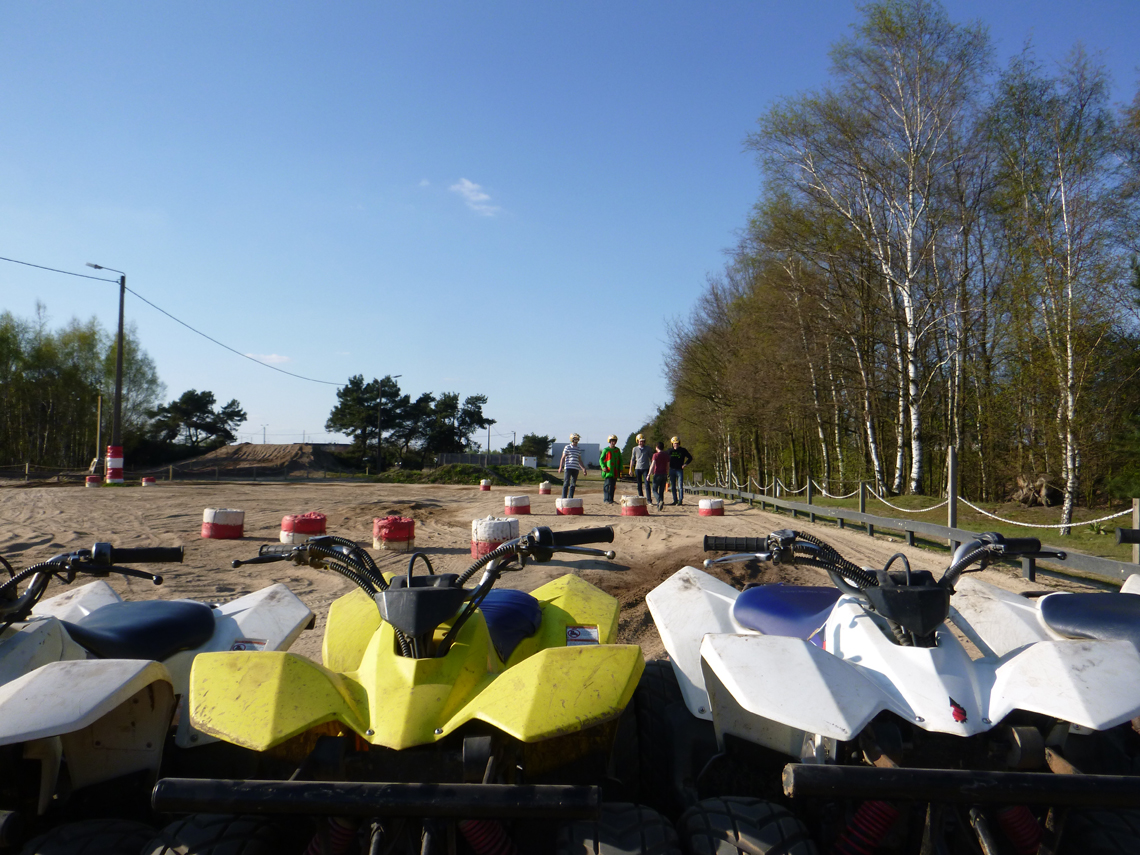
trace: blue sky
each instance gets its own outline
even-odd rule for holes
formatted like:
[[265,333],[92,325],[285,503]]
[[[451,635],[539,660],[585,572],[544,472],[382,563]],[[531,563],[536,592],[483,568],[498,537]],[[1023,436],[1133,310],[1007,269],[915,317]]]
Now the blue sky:
[[[11,1],[0,9],[0,256],[87,274],[86,261],[127,271],[129,287],[171,314],[237,350],[306,377],[342,384],[351,375],[398,375],[405,392],[486,393],[494,448],[527,432],[601,443],[611,430],[623,439],[665,402],[666,325],[687,313],[732,246],[760,190],[760,175],[742,140],[775,101],[827,83],[829,48],[859,16],[852,2],[544,2],[109,2]],[[322,436],[336,386],[299,380],[264,368],[209,343],[128,294],[127,312],[167,387],[169,400],[189,388],[213,390],[220,403],[236,397],[250,414],[242,438],[286,442]],[[1031,37],[1040,59],[1061,59],[1079,40],[1112,70],[1117,101],[1131,101],[1139,81],[1140,2],[963,1],[946,3],[951,18],[986,22],[1001,65]],[[118,307],[115,286],[0,262],[0,308],[29,319],[42,301],[54,325],[94,316],[113,330]]]

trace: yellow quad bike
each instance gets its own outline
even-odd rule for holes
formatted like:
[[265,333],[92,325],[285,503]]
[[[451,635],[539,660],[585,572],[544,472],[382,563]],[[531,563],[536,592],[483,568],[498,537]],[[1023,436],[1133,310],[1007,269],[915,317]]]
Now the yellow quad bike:
[[636,787],[636,725],[625,712],[645,665],[639,646],[615,643],[619,609],[617,600],[573,574],[560,577],[529,593],[494,587],[504,569],[548,560],[557,552],[613,558],[614,554],[582,545],[613,542],[610,527],[561,532],[539,527],[477,559],[463,574],[436,573],[425,553],[411,555],[406,575],[383,575],[367,552],[352,541],[325,535],[294,547],[266,545],[250,563],[283,560],[338,571],[358,586],[330,606],[321,664],[288,652],[203,654],[194,661],[187,706],[194,727],[240,749],[227,760],[215,754],[212,775],[228,763],[222,777],[169,777],[159,781],[151,796],[156,811],[191,815],[168,826],[147,855],[284,852],[332,853],[674,853],[679,851],[672,827],[654,811],[632,804]]

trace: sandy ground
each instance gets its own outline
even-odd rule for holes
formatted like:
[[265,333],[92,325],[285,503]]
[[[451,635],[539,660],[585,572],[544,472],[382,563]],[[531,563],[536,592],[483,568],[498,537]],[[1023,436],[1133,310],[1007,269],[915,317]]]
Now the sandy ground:
[[[328,531],[371,547],[372,520],[394,512],[416,520],[416,548],[429,554],[438,572],[460,572],[469,564],[471,520],[491,515],[503,516],[504,496],[530,494],[532,515],[520,518],[521,529],[544,524],[556,529],[613,525],[615,561],[564,556],[505,575],[501,585],[528,590],[570,571],[618,597],[622,605],[620,641],[639,643],[649,659],[664,653],[644,602],[645,594],[684,564],[701,566],[703,535],[762,536],[781,527],[813,532],[860,566],[882,566],[893,553],[905,552],[914,568],[941,574],[946,556],[901,544],[896,540],[761,511],[742,505],[726,505],[724,517],[699,517],[696,497],[645,517],[622,517],[619,505],[604,506],[599,488],[578,489],[586,510],[582,517],[556,516],[553,496],[539,496],[536,488],[495,488],[488,492],[466,486],[348,484],[335,482],[212,484],[161,483],[157,486],[90,489],[75,486],[0,488],[0,553],[18,569],[60,553],[89,547],[97,540],[120,546],[185,546],[186,563],[143,567],[166,578],[159,588],[146,581],[115,576],[109,580],[126,599],[183,598],[219,602],[246,594],[273,582],[284,582],[318,615],[315,630],[304,633],[292,649],[318,660],[328,604],[351,589],[351,583],[334,573],[280,563],[230,568],[231,559],[253,557],[262,543],[278,543],[282,516],[316,510],[328,516]],[[813,569],[730,565],[717,575],[739,586],[748,581],[828,584],[825,575]],[[244,539],[212,540],[199,536],[204,508],[229,508],[245,510]],[[986,571],[985,578],[1014,590],[1049,586],[1049,580],[1031,585],[1012,572]],[[408,556],[381,550],[371,550],[382,570],[405,570]],[[64,590],[57,583],[48,596]]]

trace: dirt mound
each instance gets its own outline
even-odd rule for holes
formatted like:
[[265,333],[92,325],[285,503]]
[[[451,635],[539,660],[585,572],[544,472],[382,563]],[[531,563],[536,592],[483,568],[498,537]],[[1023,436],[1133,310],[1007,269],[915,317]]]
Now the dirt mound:
[[201,456],[177,464],[177,470],[191,472],[218,469],[229,471],[251,470],[297,472],[349,472],[334,455],[318,446],[310,444],[265,444],[242,443],[223,446]]

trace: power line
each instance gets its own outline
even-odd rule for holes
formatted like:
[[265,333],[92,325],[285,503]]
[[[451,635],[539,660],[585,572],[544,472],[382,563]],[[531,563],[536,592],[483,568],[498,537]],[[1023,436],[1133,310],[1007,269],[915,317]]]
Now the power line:
[[[154,309],[200,336],[221,347],[235,354],[264,367],[274,370],[292,377],[310,382],[340,387],[344,384],[307,377],[271,365],[239,351],[215,339],[169,313],[130,288],[125,289]],[[111,279],[63,270],[4,257],[0,257],[0,261],[5,261],[48,271],[99,281],[118,284],[120,280],[116,279]]]

